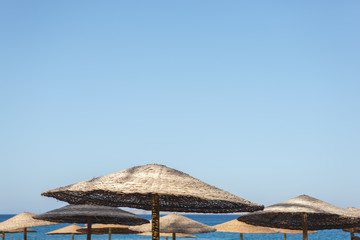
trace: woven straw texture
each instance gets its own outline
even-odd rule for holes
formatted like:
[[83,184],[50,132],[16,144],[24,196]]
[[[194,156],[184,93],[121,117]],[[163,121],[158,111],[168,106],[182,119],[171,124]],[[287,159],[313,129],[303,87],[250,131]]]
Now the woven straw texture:
[[[24,231],[24,228],[20,228],[18,229],[6,231],[0,232],[3,233],[19,233]],[[37,231],[27,228],[27,232],[35,232]]]
[[263,206],[253,203],[210,185],[177,170],[162,165],[152,164],[148,165],[135,167],[71,185],[47,191],[42,193],[43,196],[53,197],[59,200],[74,204],[94,204],[118,207],[127,207],[151,210],[151,195],[156,194],[160,196],[160,211],[217,213],[242,212],[250,212],[263,209]]
[[[360,209],[354,207],[350,207],[345,209],[355,214],[360,215]],[[356,226],[358,227],[354,227],[354,233],[360,233],[360,226]],[[347,228],[349,229],[343,229],[343,231],[347,232],[351,232],[351,228]]]
[[[301,230],[294,230],[286,229],[274,228],[270,228],[277,232],[281,233],[290,234],[303,234],[303,231]],[[317,233],[317,231],[309,231],[306,233],[310,234],[313,233]]]
[[269,227],[290,229],[297,230],[301,230],[303,223],[303,213],[307,213],[308,217],[308,230],[332,229],[345,228],[353,226],[360,223],[360,218],[359,216],[344,209],[336,207],[332,205],[306,195],[302,195],[295,198],[267,207],[262,211],[257,212],[244,215],[238,218],[239,221],[243,221],[250,224]]
[[33,217],[37,215],[36,214],[27,212],[23,212],[5,221],[0,223],[0,232],[5,231],[9,231],[21,228],[35,227],[38,226],[52,225],[57,224],[56,222],[52,222],[34,219]]
[[[111,234],[135,234],[140,232],[130,230],[128,225],[114,224],[95,224],[93,225],[92,226],[92,233],[99,234],[108,234],[109,232],[110,227],[111,229]],[[87,233],[87,229],[85,228],[82,228],[77,230],[77,231],[83,233]]]
[[92,223],[116,223],[121,224],[134,225],[143,224],[149,222],[149,221],[134,214],[117,208],[104,206],[82,205],[67,205],[67,206],[57,209],[36,216],[33,218],[44,220],[61,222],[68,223],[87,223],[89,218],[91,218]]
[[[168,214],[168,215],[161,217],[160,218],[160,233],[189,233],[187,234],[196,233],[202,233],[213,232],[217,230],[214,228],[180,215],[176,214]],[[151,224],[151,220],[150,223],[138,226],[128,227],[132,230],[140,232],[150,232],[152,231]]]
[[247,224],[243,222],[241,222],[236,219],[224,223],[213,226],[215,228],[217,232],[223,232],[242,233],[248,233],[255,234],[253,233],[266,234],[277,233],[276,231],[266,227],[256,226]]
[[[180,237],[189,238],[197,238],[194,236],[189,234],[181,233],[176,233],[176,238]],[[172,237],[172,233],[160,233],[160,237]],[[153,234],[150,232],[146,232],[148,233],[139,233],[138,235],[146,236],[150,236]]]
[[82,228],[81,226],[75,225],[70,225],[59,229],[46,233],[48,235],[58,235],[75,234],[83,234],[79,232],[77,232],[77,230]]

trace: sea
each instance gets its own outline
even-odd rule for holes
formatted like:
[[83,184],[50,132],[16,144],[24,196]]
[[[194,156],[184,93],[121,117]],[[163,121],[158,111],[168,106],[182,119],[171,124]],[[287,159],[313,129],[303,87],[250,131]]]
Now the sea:
[[[28,233],[27,238],[29,240],[71,240],[71,235],[46,235],[45,233],[70,225],[71,224],[60,224],[47,226],[31,227],[31,229],[37,231],[36,233]],[[212,226],[232,220],[241,215],[230,214],[226,215],[220,214],[181,214],[184,216],[207,225]],[[309,240],[350,240],[350,233],[339,230],[320,230],[316,233],[307,235]],[[195,240],[239,240],[241,235],[238,233],[233,233],[211,232],[213,233],[191,234],[196,236]],[[284,235],[280,233],[274,234],[243,234],[244,240],[255,240],[259,239],[264,240],[284,240]],[[113,240],[151,240],[151,236],[142,236],[134,234],[129,234],[123,235],[117,234],[113,234],[111,238]],[[10,233],[5,236],[5,240],[23,240],[23,233]],[[287,240],[302,240],[302,234],[287,234]],[[108,235],[92,235],[92,240],[108,240]],[[0,222],[1,222],[6,220],[16,215],[0,215]],[[74,240],[86,240],[86,235],[76,235]],[[151,219],[151,215],[139,214],[141,216],[149,220]],[[165,240],[165,237],[161,237],[161,240]],[[83,224],[76,224],[82,226],[86,226]],[[180,238],[176,238],[186,240],[185,238]]]

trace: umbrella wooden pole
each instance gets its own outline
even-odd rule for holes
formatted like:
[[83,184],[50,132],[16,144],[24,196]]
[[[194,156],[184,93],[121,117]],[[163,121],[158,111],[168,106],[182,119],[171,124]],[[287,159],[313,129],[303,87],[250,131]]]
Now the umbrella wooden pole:
[[152,240],[159,240],[160,238],[159,230],[160,230],[159,214],[160,210],[159,195],[155,194],[152,194]]
[[308,222],[307,217],[308,217],[306,213],[303,213],[303,240],[308,240]]
[[2,240],[5,240],[5,233],[3,231],[2,236]]
[[111,233],[111,228],[109,228],[108,236],[109,234],[108,239],[111,240],[111,236],[112,232]]
[[288,239],[287,238],[287,236],[285,232],[284,234],[284,240]]
[[351,240],[354,236],[354,228],[351,228],[350,232],[351,238]]
[[92,230],[91,232],[92,221],[91,217],[88,218],[87,229],[87,240],[91,240],[91,234]]
[[74,235],[76,234],[72,233],[72,240],[74,240]]
[[240,240],[243,240],[243,233],[240,233]]
[[172,233],[172,239],[175,240],[176,240],[176,233]]
[[27,240],[27,228],[24,228],[24,240]]

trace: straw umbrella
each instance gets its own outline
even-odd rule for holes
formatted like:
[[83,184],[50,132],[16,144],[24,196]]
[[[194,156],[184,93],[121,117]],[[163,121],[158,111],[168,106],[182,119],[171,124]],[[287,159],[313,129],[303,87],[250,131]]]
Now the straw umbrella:
[[80,226],[76,225],[72,224],[74,225],[65,226],[67,227],[62,228],[46,233],[48,235],[66,235],[71,234],[72,236],[72,240],[74,240],[74,235],[84,234],[79,232],[78,232],[75,230],[83,228]]
[[53,197],[59,200],[74,204],[84,204],[88,203],[93,204],[121,207],[130,207],[148,210],[152,210],[152,224],[153,240],[159,240],[159,211],[188,212],[213,213],[250,212],[263,209],[263,206],[253,203],[196,179],[187,174],[165,166],[156,164],[150,164],[148,165],[135,167],[86,181],[48,191],[42,193],[43,196]]
[[240,233],[240,239],[243,240],[243,235],[244,233],[257,234],[269,234],[276,233],[278,232],[270,228],[252,225],[241,222],[236,219],[232,220],[224,223],[213,226],[216,230],[218,232],[225,232]]
[[[283,233],[284,235],[284,240],[288,239],[287,238],[287,234],[301,234],[304,232],[301,230],[294,230],[286,229],[274,228],[270,228],[280,233]],[[315,231],[308,231],[308,234],[315,233],[317,232]]]
[[54,222],[39,220],[32,218],[37,215],[35,213],[23,212],[5,221],[0,223],[0,232],[11,231],[11,230],[20,229],[18,228],[23,229],[24,235],[24,240],[28,239],[27,238],[27,228],[30,227],[42,226],[49,225],[53,225],[58,223]]
[[38,215],[34,218],[38,219],[68,223],[87,223],[87,239],[90,240],[91,238],[91,229],[92,223],[113,223],[133,225],[146,223],[150,221],[131,213],[117,208],[104,206],[82,205],[67,205],[67,206],[47,212],[43,214]]
[[[188,234],[182,233],[178,233],[177,232],[176,237],[191,238],[196,238],[195,236]],[[172,233],[160,233],[160,237],[166,237],[166,240],[168,240],[168,237],[172,237]],[[148,232],[144,233],[140,233],[137,235],[148,236],[152,236],[152,232]]]
[[[345,229],[343,229],[343,231],[348,232],[350,232],[351,240],[354,236],[354,233],[360,233],[360,226],[351,228]],[[349,207],[345,209],[355,214],[360,215],[360,209],[353,207]]]
[[[114,234],[135,234],[140,232],[130,230],[128,225],[116,224],[94,224],[92,227],[92,233],[101,234],[108,234],[109,236],[109,238],[107,239],[111,240],[111,235]],[[87,229],[81,228],[77,230],[77,231],[81,233],[86,233],[87,231]]]
[[[20,228],[18,229],[6,231],[2,231],[1,236],[2,234],[2,240],[5,240],[5,234],[8,233],[17,233],[24,232],[24,229],[22,228]],[[27,232],[35,232],[37,231],[27,228]]]
[[[169,214],[160,218],[160,233],[172,233],[173,239],[175,240],[177,233],[185,233],[189,234],[194,233],[205,233],[212,232],[216,231],[216,229],[199,222],[193,220],[184,216],[177,214]],[[150,223],[138,226],[128,227],[132,230],[140,232],[150,232],[152,224]]]
[[237,220],[243,221],[249,224],[277,228],[283,228],[297,230],[303,230],[303,239],[307,240],[307,234],[308,230],[335,229],[351,227],[360,223],[360,217],[352,212],[346,210],[332,205],[306,195],[302,195],[295,198],[267,207],[262,211],[256,212],[241,216]]

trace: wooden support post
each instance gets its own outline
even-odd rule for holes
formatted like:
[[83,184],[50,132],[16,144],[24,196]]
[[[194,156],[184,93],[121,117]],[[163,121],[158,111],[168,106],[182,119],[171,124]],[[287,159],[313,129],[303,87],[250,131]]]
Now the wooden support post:
[[5,240],[5,232],[2,232],[2,240]]
[[72,233],[72,240],[74,240],[74,235],[76,234]]
[[307,217],[308,217],[306,213],[303,213],[303,240],[308,240],[308,221]]
[[354,235],[354,230],[355,232],[354,228],[351,228],[350,232],[351,236],[351,239],[353,239]]
[[27,228],[24,228],[24,240],[27,240]]
[[92,231],[91,226],[92,228],[92,221],[91,217],[88,217],[87,230],[87,240],[91,240],[91,235]]
[[159,240],[160,238],[160,229],[159,216],[160,210],[159,195],[155,194],[152,194],[152,240]]
[[112,236],[111,228],[109,228],[108,236],[109,234],[108,239],[109,240],[111,240],[111,234]]
[[172,240],[176,240],[176,233],[172,233]]
[[240,233],[240,240],[243,240],[243,233]]
[[288,239],[287,238],[287,236],[285,232],[284,234],[284,240]]

